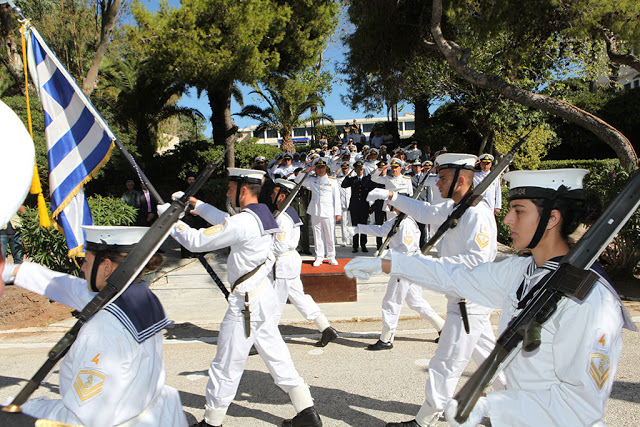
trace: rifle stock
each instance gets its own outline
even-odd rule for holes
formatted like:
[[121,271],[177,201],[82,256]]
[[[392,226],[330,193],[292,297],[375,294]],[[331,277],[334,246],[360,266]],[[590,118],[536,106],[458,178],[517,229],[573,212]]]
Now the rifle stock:
[[[539,292],[531,299],[519,314],[510,321],[508,326],[498,339],[493,351],[454,397],[458,402],[458,409],[455,419],[460,423],[464,422],[489,383],[502,364],[530,332],[530,328],[537,328],[552,316],[556,309],[558,301],[565,296],[571,296],[579,300],[584,300],[600,277],[588,269],[638,208],[640,204],[640,174],[637,173],[626,185],[621,192],[575,246],[564,256],[558,269],[545,277]],[[536,349],[535,344],[524,342],[523,348]]]

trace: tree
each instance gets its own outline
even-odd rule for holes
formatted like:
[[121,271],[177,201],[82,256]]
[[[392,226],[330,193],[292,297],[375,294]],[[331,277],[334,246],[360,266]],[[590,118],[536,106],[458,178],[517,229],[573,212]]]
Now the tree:
[[[445,58],[450,67],[466,80],[473,84],[493,90],[508,98],[521,104],[553,114],[580,125],[595,134],[613,148],[624,167],[637,169],[637,156],[627,138],[615,128],[596,116],[566,102],[525,89],[498,75],[484,72],[470,65],[472,51],[455,42],[447,40],[441,27],[443,10],[441,0],[433,0],[430,31],[433,42]],[[501,28],[511,29],[510,37],[522,36],[527,41],[535,40],[546,42],[553,36],[559,36],[564,24],[561,18],[566,14],[566,10],[554,9],[552,5],[538,9],[534,12],[526,13],[531,9],[520,5],[519,13],[512,9],[510,14],[496,14],[503,19]],[[480,15],[486,26],[487,10],[471,10],[473,11],[456,9],[453,14],[457,13],[472,22]],[[540,16],[544,16],[545,23],[549,23],[549,15],[558,21],[555,26],[545,27]],[[513,4],[498,2],[496,3],[504,8],[513,8]],[[512,52],[504,56],[511,57],[517,54]],[[432,41],[424,40],[428,45]],[[508,26],[515,21],[514,26]],[[459,23],[456,28],[462,28]],[[490,16],[495,20],[495,15]],[[556,60],[555,65],[560,61]]]
[[164,3],[156,14],[152,14],[137,7],[134,13],[142,36],[150,49],[165,57],[180,81],[207,93],[212,112],[213,141],[228,148],[226,166],[234,166],[233,146],[237,128],[232,122],[230,106],[233,86],[235,82],[251,84],[275,71],[295,72],[312,63],[323,47],[328,35],[332,30],[337,6],[334,2],[325,0],[293,0],[289,1],[263,0],[248,0],[240,2],[233,0],[183,0],[181,9],[171,10]]
[[269,105],[266,109],[255,105],[246,105],[238,115],[242,117],[249,117],[259,122],[256,132],[260,132],[269,129],[278,131],[282,137],[282,149],[286,152],[295,153],[295,147],[292,140],[292,132],[295,127],[304,126],[306,122],[323,119],[333,122],[331,115],[312,113],[302,116],[313,107],[324,106],[324,102],[315,93],[315,86],[295,76],[279,76],[272,76],[270,80],[272,87],[261,88],[256,86],[252,94],[256,94]]

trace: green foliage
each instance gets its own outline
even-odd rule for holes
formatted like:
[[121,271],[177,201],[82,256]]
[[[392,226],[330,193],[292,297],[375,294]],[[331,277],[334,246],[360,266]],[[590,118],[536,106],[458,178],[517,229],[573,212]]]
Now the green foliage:
[[510,230],[508,226],[504,224],[504,218],[509,210],[508,195],[508,186],[502,184],[501,188],[502,194],[502,206],[500,210],[496,216],[497,229],[498,233],[497,238],[498,242],[508,246],[511,246]]
[[[323,134],[325,135],[330,143],[334,141],[335,137],[338,133],[335,125],[317,125],[314,130],[315,136],[315,141],[319,141]],[[305,151],[307,150],[302,150]]]
[[[640,212],[636,211],[603,253],[600,259],[609,274],[613,277],[629,277],[640,272]],[[600,198],[604,207],[608,206],[611,201],[617,196],[630,177],[630,174],[618,165],[611,168],[605,167],[591,169],[591,173],[585,177],[585,186],[591,194],[594,194]]]
[[548,169],[571,168],[580,168],[587,169],[591,171],[610,170],[614,170],[620,166],[619,159],[602,159],[584,160],[580,159],[576,160],[548,160],[540,162],[538,169]]
[[[68,250],[64,235],[55,228],[44,228],[39,226],[38,209],[27,208],[25,214],[21,215],[23,222],[21,232],[24,248],[24,255],[35,262],[53,270],[78,276],[80,271],[75,260],[67,256]],[[136,210],[126,204],[118,198],[95,196],[87,199],[92,212],[94,225],[126,226],[132,224],[136,217]]]
[[[529,137],[519,151],[513,161],[512,166],[516,169],[537,169],[541,160],[546,154],[550,148],[559,143],[554,138],[554,134],[549,129],[539,126],[531,130]],[[494,140],[496,150],[506,154],[515,145],[517,141],[528,133],[531,129],[523,129],[519,135],[505,135],[499,134],[495,135]]]

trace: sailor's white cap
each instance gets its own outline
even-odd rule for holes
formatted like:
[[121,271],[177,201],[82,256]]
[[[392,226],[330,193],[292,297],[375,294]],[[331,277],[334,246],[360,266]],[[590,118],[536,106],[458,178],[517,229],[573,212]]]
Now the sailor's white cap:
[[253,169],[233,168],[227,168],[229,175],[229,179],[235,181],[246,181],[250,183],[254,183],[261,184],[266,173],[265,171],[257,170]]
[[289,191],[293,190],[297,184],[293,181],[292,181],[280,178],[276,178],[275,182],[277,186],[283,187]]
[[266,161],[266,158],[263,156],[258,156],[254,159],[256,162],[261,161]]
[[126,226],[82,226],[86,236],[86,250],[92,251],[105,250],[112,250],[126,252],[130,251],[140,240],[150,227]]
[[410,164],[413,166],[422,166],[422,161],[421,163],[420,159],[416,159]]
[[433,162],[429,160],[427,160],[423,162],[422,165],[425,168],[431,168],[433,166]]
[[558,169],[527,171],[514,171],[506,173],[503,178],[509,183],[509,199],[534,198],[541,198],[550,197],[562,186],[569,190],[566,196],[570,198],[583,198],[583,177],[590,172],[584,169],[569,168],[571,169]]
[[438,156],[435,161],[438,165],[440,169],[454,168],[458,168],[458,167],[463,169],[474,170],[475,165],[478,160],[477,156],[471,154],[457,153],[445,153]]
[[0,205],[0,226],[4,226],[16,212],[28,194],[31,185],[35,162],[34,146],[31,138],[22,121],[7,105],[0,101],[0,156],[2,160],[0,168],[0,179],[2,183],[2,199]]

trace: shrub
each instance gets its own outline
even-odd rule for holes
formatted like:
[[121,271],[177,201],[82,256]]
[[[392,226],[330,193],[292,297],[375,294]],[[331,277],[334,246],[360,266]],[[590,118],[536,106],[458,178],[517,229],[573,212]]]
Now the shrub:
[[320,140],[322,135],[326,135],[328,141],[333,143],[335,137],[338,133],[337,129],[335,125],[319,125],[315,127],[314,132],[316,141]]
[[[64,235],[55,228],[44,228],[39,226],[38,209],[28,208],[22,216],[23,223],[21,231],[24,248],[24,255],[30,258],[35,262],[53,270],[78,276],[81,269],[75,260],[67,256],[68,250]],[[88,202],[92,212],[94,224],[99,225],[122,226],[131,225],[136,217],[136,210],[125,204],[121,199],[99,196],[88,197]]]

